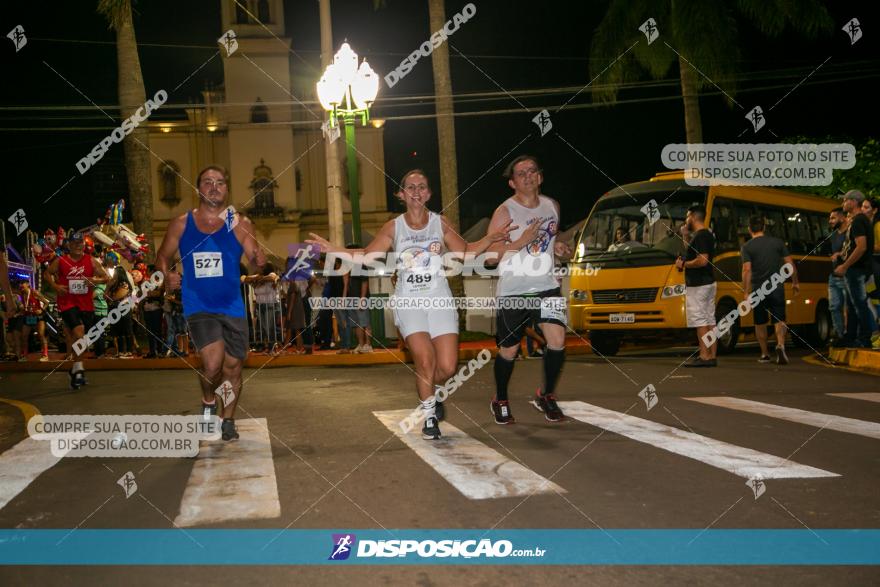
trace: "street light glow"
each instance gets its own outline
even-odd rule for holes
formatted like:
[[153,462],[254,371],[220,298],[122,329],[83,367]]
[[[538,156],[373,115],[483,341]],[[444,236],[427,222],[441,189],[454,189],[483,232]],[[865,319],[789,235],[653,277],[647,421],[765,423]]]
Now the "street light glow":
[[345,89],[344,81],[339,77],[336,67],[332,64],[327,67],[316,87],[319,100],[323,108],[328,111],[332,111],[334,107],[342,102]]
[[360,109],[367,109],[375,99],[378,93],[379,85],[379,78],[369,65],[365,59],[361,64],[351,86],[352,88],[352,97],[356,106]]
[[335,55],[332,63],[328,65],[316,86],[317,95],[322,107],[329,113],[329,127],[334,127],[338,124],[344,124],[347,151],[349,186],[349,198],[351,203],[352,235],[356,243],[361,243],[360,210],[360,201],[357,170],[357,159],[355,143],[355,127],[358,117],[362,126],[369,122],[369,109],[377,97],[380,79],[365,59],[358,65],[359,60],[358,56],[346,41]]
[[319,101],[324,109],[331,113],[331,124],[335,124],[335,119],[339,110],[344,114],[360,115],[366,124],[368,109],[375,100],[379,89],[379,77],[364,58],[358,67],[359,58],[348,43],[344,43],[334,57],[333,63],[328,65],[316,86]]

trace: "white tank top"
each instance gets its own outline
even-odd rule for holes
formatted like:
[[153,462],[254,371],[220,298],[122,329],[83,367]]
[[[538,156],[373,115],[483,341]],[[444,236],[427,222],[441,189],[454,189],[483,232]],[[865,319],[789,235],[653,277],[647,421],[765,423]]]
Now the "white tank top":
[[397,265],[398,273],[396,295],[421,297],[452,296],[443,269],[441,256],[444,249],[443,229],[440,215],[430,211],[427,225],[419,230],[412,229],[407,223],[404,215],[398,216],[395,221],[394,251],[397,255]]
[[504,202],[514,225],[519,227],[509,233],[511,241],[517,240],[534,219],[541,223],[541,228],[536,239],[499,264],[499,280],[497,290],[497,296],[532,294],[558,288],[559,284],[553,274],[553,269],[555,261],[553,253],[559,218],[554,202],[546,196],[539,195],[539,205],[535,208],[528,208],[520,204],[512,197]]

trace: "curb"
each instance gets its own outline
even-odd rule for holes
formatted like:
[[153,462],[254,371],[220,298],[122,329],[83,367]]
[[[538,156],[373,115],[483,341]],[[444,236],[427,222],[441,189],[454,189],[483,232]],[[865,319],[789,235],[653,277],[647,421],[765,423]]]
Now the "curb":
[[832,348],[829,352],[829,358],[837,364],[844,365],[854,368],[880,374],[880,352],[868,349],[862,349]]
[[[272,356],[260,354],[250,354],[244,363],[244,368],[274,368],[298,366],[305,367],[384,365],[390,364],[411,363],[413,358],[407,351],[393,350],[375,350],[371,353],[359,354],[336,354],[332,352],[321,352],[308,355],[286,355]],[[147,359],[85,359],[83,363],[87,371],[155,370],[186,369],[196,369],[202,365],[197,355],[192,354],[187,357]],[[45,362],[34,361],[0,363],[0,373],[23,373],[56,371],[63,374],[70,368],[63,365],[69,361],[51,361]],[[459,361],[466,361],[475,358],[483,348],[488,349],[494,358],[497,352],[494,339],[486,339],[484,346],[481,341],[464,343],[468,346],[459,347]],[[566,351],[567,355],[582,355],[591,353],[591,347],[585,343],[572,344],[567,340]]]

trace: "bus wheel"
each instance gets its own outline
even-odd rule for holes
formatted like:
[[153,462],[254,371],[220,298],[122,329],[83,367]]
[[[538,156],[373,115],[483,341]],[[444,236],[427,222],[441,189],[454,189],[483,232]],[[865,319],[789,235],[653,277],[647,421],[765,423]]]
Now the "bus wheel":
[[[740,323],[738,317],[728,330],[717,337],[717,350],[718,354],[729,354],[733,352],[738,342],[740,331]],[[736,305],[731,299],[725,299],[720,302],[716,308],[716,325],[725,316],[732,311],[736,311]]]
[[593,352],[600,356],[615,356],[619,350],[621,342],[621,335],[616,333],[599,331],[592,331],[590,334],[590,342]]
[[824,300],[818,304],[814,323],[806,325],[803,331],[806,342],[816,348],[820,348],[825,346],[830,338],[832,327],[831,317],[827,304]]

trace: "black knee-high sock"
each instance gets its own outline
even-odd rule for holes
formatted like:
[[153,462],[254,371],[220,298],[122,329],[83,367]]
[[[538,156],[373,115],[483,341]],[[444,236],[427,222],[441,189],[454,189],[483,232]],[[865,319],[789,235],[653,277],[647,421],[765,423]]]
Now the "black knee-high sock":
[[494,373],[496,384],[496,399],[500,401],[508,399],[508,386],[514,367],[514,361],[504,359],[499,353],[496,357],[494,365]]
[[544,395],[555,393],[554,392],[565,358],[565,349],[551,349],[547,347],[544,352],[543,362],[544,372],[544,379],[545,383],[542,393]]

